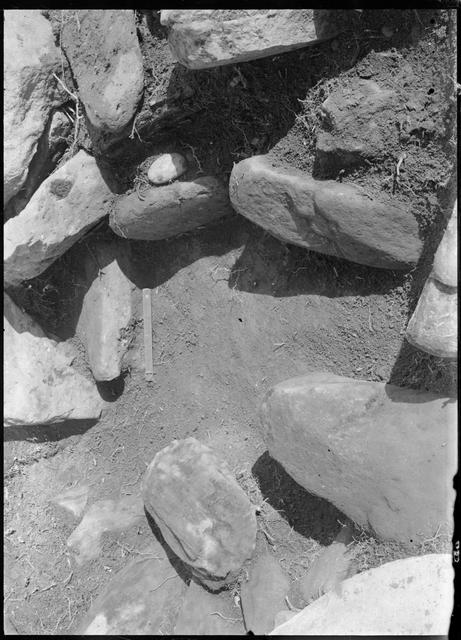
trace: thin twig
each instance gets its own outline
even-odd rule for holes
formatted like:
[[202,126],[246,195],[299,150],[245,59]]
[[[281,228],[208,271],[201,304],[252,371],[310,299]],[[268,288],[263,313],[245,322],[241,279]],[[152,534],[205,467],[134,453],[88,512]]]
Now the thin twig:
[[212,612],[208,615],[217,615],[223,619],[223,620],[235,622],[243,622],[243,619],[241,618],[232,618],[226,617],[219,612],[215,611],[216,612]]
[[174,578],[178,578],[180,577],[176,574],[173,575],[168,577],[164,580],[157,586],[153,589],[150,590],[150,592],[156,591],[158,589],[165,583],[169,580]]

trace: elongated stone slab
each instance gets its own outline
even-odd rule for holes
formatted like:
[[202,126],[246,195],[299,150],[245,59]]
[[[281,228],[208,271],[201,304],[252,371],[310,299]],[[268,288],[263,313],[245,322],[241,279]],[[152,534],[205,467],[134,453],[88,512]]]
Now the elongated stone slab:
[[229,184],[230,199],[235,210],[263,228],[280,240],[312,250],[370,266],[381,268],[404,270],[416,264],[422,249],[417,223],[411,212],[388,202],[383,202],[371,197],[360,187],[329,181],[319,181],[298,170],[275,167],[266,156],[254,156],[234,165]]

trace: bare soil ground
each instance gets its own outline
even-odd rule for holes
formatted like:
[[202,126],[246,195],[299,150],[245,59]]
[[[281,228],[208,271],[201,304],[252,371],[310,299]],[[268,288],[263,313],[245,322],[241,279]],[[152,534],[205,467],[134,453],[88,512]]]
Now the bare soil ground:
[[[134,298],[136,312],[130,330],[132,338],[121,379],[99,387],[109,406],[96,424],[76,423],[30,429],[9,429],[4,447],[5,501],[5,609],[19,633],[71,634],[97,594],[153,534],[147,521],[122,533],[104,533],[102,553],[97,560],[77,567],[65,542],[79,522],[49,501],[67,486],[90,485],[89,503],[137,492],[143,472],[156,453],[175,438],[195,437],[223,455],[252,501],[260,506],[257,553],[268,547],[291,577],[299,577],[326,544],[331,543],[346,517],[326,501],[307,493],[268,455],[259,431],[258,408],[264,393],[276,382],[312,371],[323,370],[355,378],[387,382],[456,396],[456,364],[419,352],[404,341],[404,331],[431,266],[432,257],[443,232],[454,197],[454,154],[449,142],[453,135],[454,106],[446,99],[450,79],[448,70],[454,15],[441,11],[364,11],[361,18],[346,11],[347,30],[334,41],[274,58],[198,72],[187,71],[172,62],[163,29],[155,19],[138,11],[138,29],[146,68],[146,91],[132,136],[105,149],[106,164],[121,192],[141,186],[146,159],[163,150],[188,153],[192,168],[186,177],[211,173],[227,180],[234,162],[258,153],[272,152],[279,162],[312,171],[316,137],[316,109],[343,77],[372,62],[375,51],[395,49],[399,65],[378,67],[379,81],[400,86],[406,80],[427,93],[434,77],[438,82],[424,110],[434,124],[433,135],[416,132],[419,145],[407,141],[398,149],[389,149],[385,163],[355,170],[344,178],[381,193],[403,148],[414,158],[411,186],[415,197],[402,189],[396,197],[415,206],[425,240],[425,252],[415,271],[405,274],[364,267],[283,244],[236,214],[214,226],[163,242],[117,241],[128,256],[122,268],[137,287]],[[98,238],[112,235],[104,222],[39,277],[10,292],[15,300],[40,321],[45,330],[79,345],[81,357],[76,365],[90,377],[84,351],[73,334],[85,287],[80,268],[84,254]],[[359,570],[410,555],[449,549],[450,532],[434,532],[435,538],[415,548],[380,542],[356,530]],[[154,381],[144,379],[141,288],[153,289]],[[79,144],[99,153],[83,126]],[[402,76],[402,60],[412,64],[412,76]],[[59,11],[48,13],[59,36]],[[380,33],[383,24],[395,29],[391,40]],[[448,133],[441,134],[442,118],[449,118]]]

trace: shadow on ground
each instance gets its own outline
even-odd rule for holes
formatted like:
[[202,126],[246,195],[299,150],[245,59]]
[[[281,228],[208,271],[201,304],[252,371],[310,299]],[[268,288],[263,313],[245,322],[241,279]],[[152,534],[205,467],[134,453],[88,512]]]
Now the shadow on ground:
[[93,427],[99,421],[95,419],[89,420],[68,420],[61,423],[50,425],[8,427],[4,428],[4,441],[30,441],[36,443],[53,442],[68,438],[75,435],[81,435]]
[[324,546],[332,542],[341,528],[341,524],[348,520],[346,516],[329,502],[308,492],[291,478],[280,464],[267,451],[258,458],[252,468],[252,473],[258,482],[262,494],[269,504],[284,517],[290,526],[298,533],[308,538],[312,538]]

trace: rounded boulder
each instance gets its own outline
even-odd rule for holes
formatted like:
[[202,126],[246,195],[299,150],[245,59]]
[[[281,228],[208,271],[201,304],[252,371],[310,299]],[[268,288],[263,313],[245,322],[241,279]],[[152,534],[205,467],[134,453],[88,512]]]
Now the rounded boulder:
[[142,482],[142,495],[146,509],[155,521],[167,543],[179,558],[190,566],[195,576],[208,588],[216,590],[235,579],[244,562],[251,557],[255,546],[256,534],[256,520],[254,508],[246,495],[235,480],[226,463],[209,448],[192,438],[174,442],[157,453],[147,470]]

